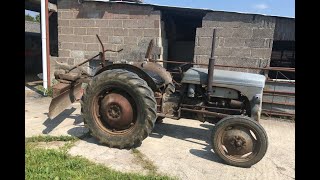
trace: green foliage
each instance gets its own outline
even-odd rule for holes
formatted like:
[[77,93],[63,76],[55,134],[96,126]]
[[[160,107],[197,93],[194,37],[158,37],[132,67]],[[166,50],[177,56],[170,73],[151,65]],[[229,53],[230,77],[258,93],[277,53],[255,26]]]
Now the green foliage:
[[53,97],[51,96],[53,96],[53,90],[51,86],[49,87],[47,88],[49,89],[45,89],[42,85],[39,85],[35,87],[37,90],[43,93],[47,96]]
[[38,14],[37,16],[36,14],[35,21],[40,23],[40,14]]
[[73,141],[78,139],[77,137],[71,136],[51,136],[47,135],[49,136],[35,136],[26,138],[25,142],[27,143],[30,142],[44,142],[61,141]]
[[26,14],[25,16],[25,20],[28,21],[36,22],[35,18],[34,17],[29,15],[30,14]]

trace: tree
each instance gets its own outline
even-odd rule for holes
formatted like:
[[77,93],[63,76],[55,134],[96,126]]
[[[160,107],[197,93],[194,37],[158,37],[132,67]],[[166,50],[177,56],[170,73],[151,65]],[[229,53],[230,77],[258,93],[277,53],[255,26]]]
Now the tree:
[[38,14],[37,16],[36,14],[35,21],[40,23],[40,14]]
[[33,17],[28,14],[25,15],[25,19],[26,21],[30,21],[34,22],[35,21],[34,17]]

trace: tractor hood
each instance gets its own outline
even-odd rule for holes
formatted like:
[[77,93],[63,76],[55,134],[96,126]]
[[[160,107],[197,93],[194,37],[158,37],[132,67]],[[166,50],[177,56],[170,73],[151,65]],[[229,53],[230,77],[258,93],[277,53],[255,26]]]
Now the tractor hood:
[[[214,86],[220,84],[228,85],[245,86],[249,86],[253,87],[264,88],[265,82],[265,76],[259,74],[240,72],[216,69],[214,70],[213,79],[213,84]],[[185,72],[181,82],[183,83],[198,84],[207,84],[208,69],[202,68],[191,68]]]

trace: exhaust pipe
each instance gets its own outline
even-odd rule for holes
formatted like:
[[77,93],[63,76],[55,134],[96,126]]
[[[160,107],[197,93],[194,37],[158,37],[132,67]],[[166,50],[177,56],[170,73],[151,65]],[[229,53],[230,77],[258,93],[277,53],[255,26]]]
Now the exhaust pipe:
[[213,81],[213,77],[215,61],[214,54],[215,45],[216,29],[213,29],[213,35],[212,42],[211,55],[209,59],[208,70],[207,87],[207,93],[208,99],[210,99],[210,95],[214,94],[213,93],[213,87],[212,89]]

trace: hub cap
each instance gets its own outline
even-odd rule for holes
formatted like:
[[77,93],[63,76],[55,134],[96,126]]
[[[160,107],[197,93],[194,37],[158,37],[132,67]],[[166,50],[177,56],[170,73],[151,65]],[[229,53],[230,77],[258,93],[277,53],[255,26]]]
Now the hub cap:
[[132,125],[133,121],[133,110],[131,105],[127,98],[120,94],[115,93],[111,93],[103,97],[103,98],[100,103],[100,110],[101,120],[105,122],[112,130],[122,130],[126,129]]

